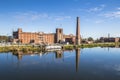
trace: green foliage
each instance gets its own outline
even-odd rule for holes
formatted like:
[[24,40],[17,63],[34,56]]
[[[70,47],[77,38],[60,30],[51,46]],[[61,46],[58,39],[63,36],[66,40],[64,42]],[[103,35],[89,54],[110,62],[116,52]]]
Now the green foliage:
[[74,46],[72,45],[66,45],[62,47],[66,50],[70,50],[74,49]]
[[41,48],[39,47],[26,46],[11,46],[7,47],[0,47],[0,52],[7,52],[5,51],[12,52],[16,52],[18,51],[27,52],[29,51],[36,52],[34,51],[39,52],[41,51]]
[[7,42],[9,40],[8,36],[0,36],[0,42]]
[[93,39],[94,38],[90,37],[89,36],[88,41],[93,41]]
[[[116,47],[116,43],[95,43],[91,44],[85,44],[77,45],[73,46],[75,45],[70,45],[64,46],[64,49],[68,49],[66,50],[70,49],[81,48],[86,48],[99,47],[115,47],[115,45]],[[117,44],[118,45],[120,45],[120,44]],[[72,46],[72,47],[71,48],[71,46]]]
[[[13,46],[15,45],[12,46],[0,47],[0,52],[16,52],[21,51],[26,53],[30,51],[34,52],[38,52],[45,51],[45,49],[44,48],[46,47],[41,47],[35,46],[34,47],[29,45],[27,46],[28,45],[24,46]],[[94,43],[92,44],[88,44],[74,45],[65,45],[63,46],[63,50],[72,50],[78,48],[86,48],[99,47],[115,47],[116,45],[119,46],[120,44],[120,43]]]

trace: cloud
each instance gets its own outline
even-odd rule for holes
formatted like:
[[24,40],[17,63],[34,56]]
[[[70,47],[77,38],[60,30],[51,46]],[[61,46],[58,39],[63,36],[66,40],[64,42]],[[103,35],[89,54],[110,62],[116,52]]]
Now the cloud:
[[44,18],[48,18],[49,17],[48,14],[44,13],[32,12],[17,12],[16,14],[15,12],[14,18],[15,18],[20,21],[32,21]]
[[105,8],[106,6],[107,5],[104,4],[100,5],[102,8]]
[[117,8],[117,10],[120,10],[120,8]]
[[94,22],[97,24],[99,24],[104,22],[104,20],[98,20]]
[[64,20],[67,19],[71,19],[71,16],[56,16],[54,17],[56,21]]
[[103,8],[96,7],[94,8],[92,8],[88,10],[88,12],[92,12],[101,11],[102,9]]
[[[72,11],[80,11],[92,13],[97,12],[101,12],[99,11],[105,10],[103,9],[107,6],[103,4],[101,5],[99,5],[99,6],[86,9],[84,8],[72,9]],[[87,3],[90,4],[92,3]]]
[[95,12],[102,11],[105,7],[107,5],[101,5],[98,7],[91,8],[86,11],[90,12]]
[[46,19],[49,20],[47,19],[52,20],[59,21],[69,19],[71,19],[71,16],[67,16],[63,15],[59,16],[55,15],[52,15],[45,13],[31,12],[17,12],[16,14],[15,12],[14,18],[18,20],[18,21],[25,22],[34,21],[42,19],[40,20],[45,19]]
[[105,17],[110,18],[120,18],[120,11],[113,11],[115,12],[111,12],[103,14]]
[[120,19],[120,8],[118,8],[120,7],[116,8],[113,10],[104,12],[99,14],[100,17],[102,17],[110,19]]

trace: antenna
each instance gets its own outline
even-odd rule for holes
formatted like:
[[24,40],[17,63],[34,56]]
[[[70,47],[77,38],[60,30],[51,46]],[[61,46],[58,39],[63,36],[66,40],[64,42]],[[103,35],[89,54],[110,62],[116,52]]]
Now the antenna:
[[108,32],[108,38],[110,38],[110,34]]

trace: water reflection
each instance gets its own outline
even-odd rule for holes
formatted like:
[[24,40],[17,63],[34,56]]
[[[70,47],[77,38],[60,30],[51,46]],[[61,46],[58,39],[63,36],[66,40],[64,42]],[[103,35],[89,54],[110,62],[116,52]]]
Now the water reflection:
[[18,60],[21,60],[23,55],[23,53],[22,52],[19,52],[15,53],[11,53],[16,56]]
[[[17,57],[18,61],[19,64],[19,60],[22,60],[23,56],[28,55],[32,57],[34,55],[40,55],[41,57],[45,54],[49,54],[49,52],[45,53],[44,52],[38,53],[27,53],[19,52],[15,52],[17,53],[12,53],[13,55]],[[76,54],[75,52],[75,64],[76,68],[75,66],[76,69],[75,69],[77,73],[79,69],[79,65],[80,55],[80,48],[79,48],[75,50]],[[55,58],[58,59],[62,59],[63,58],[64,59],[64,52],[67,52],[65,51],[60,50],[58,51],[52,52],[55,54]],[[69,50],[68,49],[69,53],[73,53],[73,50]],[[64,61],[65,60],[63,60],[63,61]]]
[[119,44],[115,44],[115,48],[119,48],[120,46]]
[[63,56],[63,51],[59,50],[61,51],[56,51],[55,54],[56,59],[64,57]]
[[18,52],[13,52],[12,54],[17,57],[18,60],[21,60],[23,57],[24,56],[26,55],[33,56],[37,55],[42,56],[47,53],[40,52],[42,53],[36,53],[38,52],[32,53],[34,52],[25,53],[20,51]]
[[77,49],[76,50],[76,73],[78,71],[79,65],[80,52],[80,48],[79,48]]
[[[63,80],[120,80],[120,49],[118,48],[107,48],[109,47],[102,48],[99,47],[95,48],[89,48],[79,49],[68,51],[61,51],[49,52],[43,53],[45,52],[36,53],[38,52],[32,53],[25,53],[21,52],[13,53],[1,53],[0,56],[0,72],[1,70],[0,76],[0,80],[9,80],[7,79],[14,80],[60,80],[58,79]],[[13,76],[14,74],[14,78]]]

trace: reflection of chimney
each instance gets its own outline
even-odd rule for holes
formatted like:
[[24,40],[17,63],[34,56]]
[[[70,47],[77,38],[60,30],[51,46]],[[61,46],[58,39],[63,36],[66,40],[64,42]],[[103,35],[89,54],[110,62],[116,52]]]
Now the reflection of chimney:
[[80,48],[79,48],[77,49],[76,50],[76,73],[78,71],[79,65],[80,52]]
[[109,46],[108,48],[108,53],[109,51]]

